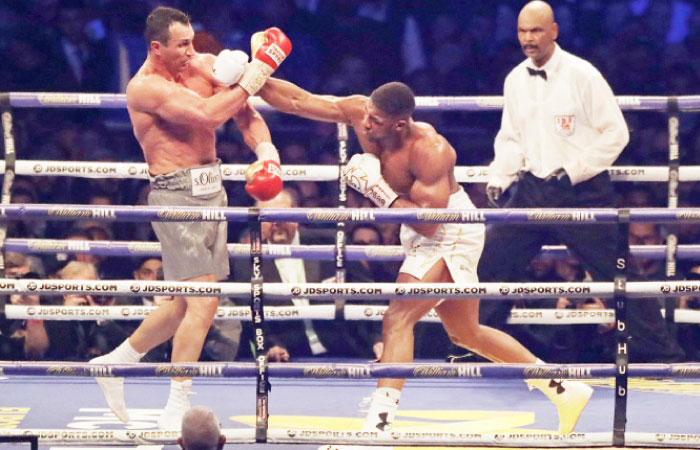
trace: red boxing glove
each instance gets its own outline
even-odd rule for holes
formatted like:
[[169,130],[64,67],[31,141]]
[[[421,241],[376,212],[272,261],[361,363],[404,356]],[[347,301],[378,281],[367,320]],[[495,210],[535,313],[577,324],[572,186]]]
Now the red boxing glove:
[[285,34],[277,28],[270,28],[265,31],[256,33],[251,38],[251,53],[253,56],[252,60],[248,65],[241,78],[238,82],[238,85],[251,95],[255,95],[271,75],[291,52],[292,46],[291,42]]
[[250,165],[246,170],[246,177],[247,183],[244,187],[250,196],[259,201],[267,201],[272,199],[278,195],[281,191],[283,186],[283,182],[281,176],[281,167],[276,161],[270,160],[259,160]]
[[251,49],[254,58],[259,60],[276,70],[286,57],[291,53],[292,47],[291,40],[279,29],[274,27],[268,29],[263,32],[257,32],[251,38]]

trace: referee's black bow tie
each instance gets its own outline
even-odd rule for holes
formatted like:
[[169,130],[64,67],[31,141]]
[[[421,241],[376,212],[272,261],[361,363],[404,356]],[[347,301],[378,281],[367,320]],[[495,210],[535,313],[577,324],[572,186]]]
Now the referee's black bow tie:
[[527,69],[530,75],[533,76],[540,76],[545,80],[547,80],[547,76],[546,71],[542,70],[538,70],[528,67],[527,68]]

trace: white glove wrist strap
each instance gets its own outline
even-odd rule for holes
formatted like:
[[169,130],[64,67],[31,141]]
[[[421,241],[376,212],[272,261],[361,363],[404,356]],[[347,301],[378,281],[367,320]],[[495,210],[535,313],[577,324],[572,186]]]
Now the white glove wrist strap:
[[277,150],[273,144],[269,142],[260,142],[256,147],[255,152],[259,160],[273,160],[279,164],[280,164],[280,159],[279,154]]
[[364,195],[379,207],[383,208],[387,208],[399,197],[383,178],[380,178],[375,185],[371,186]]

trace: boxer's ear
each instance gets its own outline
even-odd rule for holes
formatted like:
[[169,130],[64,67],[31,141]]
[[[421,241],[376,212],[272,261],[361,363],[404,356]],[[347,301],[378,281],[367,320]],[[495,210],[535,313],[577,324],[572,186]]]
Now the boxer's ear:
[[400,132],[406,129],[408,121],[403,119],[398,121],[397,122],[395,125],[395,129]]

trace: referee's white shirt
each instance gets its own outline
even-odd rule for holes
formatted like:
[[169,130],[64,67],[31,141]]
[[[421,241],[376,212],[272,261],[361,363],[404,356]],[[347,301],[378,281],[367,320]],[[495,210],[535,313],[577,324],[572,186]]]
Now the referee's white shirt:
[[[555,43],[555,49],[550,59],[544,66],[537,68],[529,58],[518,65],[507,75],[504,86],[504,107],[501,126],[495,140],[495,158],[489,167],[489,186],[498,186],[505,189],[517,178],[518,171],[528,171],[542,179],[561,168],[565,169],[573,184],[588,180],[611,166],[629,141],[628,128],[612,90],[598,70],[590,63],[563,50]],[[546,71],[547,79],[529,74],[527,67]]]

